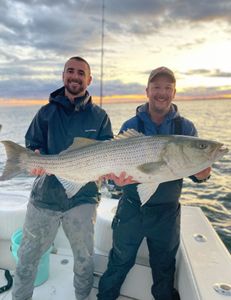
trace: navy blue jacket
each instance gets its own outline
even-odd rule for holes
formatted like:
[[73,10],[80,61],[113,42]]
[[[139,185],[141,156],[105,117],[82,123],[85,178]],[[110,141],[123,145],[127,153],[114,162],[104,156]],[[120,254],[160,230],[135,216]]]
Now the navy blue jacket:
[[[152,121],[148,112],[148,103],[147,103],[138,107],[135,116],[125,122],[121,127],[120,132],[126,131],[128,129],[134,129],[147,135],[161,135],[178,134],[192,136],[197,136],[197,131],[193,123],[187,119],[180,116],[176,105],[172,103],[170,112],[166,115],[164,120],[159,126]],[[161,183],[158,187],[156,191],[149,200],[144,206],[152,206],[158,204],[178,202],[181,194],[183,179]],[[141,203],[136,188],[137,184],[132,184],[123,187],[123,197],[127,198],[135,203],[139,204]],[[180,132],[177,132],[175,119],[180,119]],[[195,176],[192,176],[193,181]]]
[[[87,91],[85,96],[77,98],[73,105],[64,94],[64,87],[63,87],[50,94],[49,103],[41,108],[34,117],[25,136],[26,143],[26,147],[33,150],[38,149],[44,154],[57,154],[66,149],[72,144],[75,137],[84,137],[99,140],[105,140],[113,137],[110,119],[104,110],[98,106],[92,103],[91,98]],[[46,208],[58,211],[65,211],[71,208],[84,203],[95,203],[99,201],[99,196],[97,187],[94,182],[90,182],[80,189],[78,193],[70,199],[67,198],[64,188],[54,175],[49,176],[44,175],[36,178],[32,190],[30,200],[35,205],[39,207]]]

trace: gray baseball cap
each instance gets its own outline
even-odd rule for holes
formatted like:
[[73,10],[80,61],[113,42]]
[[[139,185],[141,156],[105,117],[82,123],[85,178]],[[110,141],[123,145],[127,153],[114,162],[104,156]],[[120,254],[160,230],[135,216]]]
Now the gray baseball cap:
[[166,67],[162,66],[163,67],[159,67],[151,71],[151,72],[148,79],[148,84],[152,81],[155,76],[163,74],[163,75],[165,74],[171,77],[173,81],[173,83],[176,83],[176,79],[174,74],[173,71],[172,71]]

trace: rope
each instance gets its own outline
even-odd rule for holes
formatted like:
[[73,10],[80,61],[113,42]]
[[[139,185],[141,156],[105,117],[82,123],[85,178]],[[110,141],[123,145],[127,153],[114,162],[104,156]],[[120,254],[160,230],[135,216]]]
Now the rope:
[[2,293],[8,290],[12,287],[13,281],[12,275],[10,274],[9,270],[0,269],[6,272],[4,273],[6,274],[4,274],[7,281],[7,284],[1,287],[0,288],[0,293]]

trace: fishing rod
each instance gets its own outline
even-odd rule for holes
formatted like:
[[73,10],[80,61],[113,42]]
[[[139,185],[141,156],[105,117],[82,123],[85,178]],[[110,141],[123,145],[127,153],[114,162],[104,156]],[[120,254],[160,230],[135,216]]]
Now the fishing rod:
[[104,17],[105,9],[105,0],[102,0],[102,11],[101,28],[101,57],[100,74],[100,107],[102,107],[103,99],[103,75],[104,57],[104,25],[105,21]]

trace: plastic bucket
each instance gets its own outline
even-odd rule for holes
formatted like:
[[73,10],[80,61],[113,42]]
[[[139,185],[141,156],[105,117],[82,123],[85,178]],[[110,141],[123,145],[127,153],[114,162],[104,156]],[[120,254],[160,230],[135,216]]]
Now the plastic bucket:
[[[42,284],[46,281],[48,280],[49,274],[49,258],[52,247],[44,253],[39,262],[39,263],[35,280],[34,285],[34,286],[38,286]],[[20,244],[22,237],[22,230],[20,229],[13,234],[11,238],[12,248],[12,252],[17,264],[18,259],[18,255],[17,254]]]

